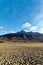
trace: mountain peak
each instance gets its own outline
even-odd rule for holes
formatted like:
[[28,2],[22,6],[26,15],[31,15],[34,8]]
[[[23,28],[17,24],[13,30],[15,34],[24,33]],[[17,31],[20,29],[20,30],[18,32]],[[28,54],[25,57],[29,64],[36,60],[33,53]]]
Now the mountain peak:
[[[40,34],[36,32],[30,32],[32,31],[28,32],[27,32],[23,30],[20,31],[20,32],[9,34],[11,33],[3,35],[0,37],[1,39],[5,39],[5,38],[9,40],[12,40],[10,39],[14,40],[16,39],[17,42],[17,40],[21,40],[24,41],[22,40],[29,41],[38,41],[43,42],[43,34]],[[13,38],[14,38],[15,39],[13,39]]]
[[21,32],[25,32],[27,31],[21,30]]

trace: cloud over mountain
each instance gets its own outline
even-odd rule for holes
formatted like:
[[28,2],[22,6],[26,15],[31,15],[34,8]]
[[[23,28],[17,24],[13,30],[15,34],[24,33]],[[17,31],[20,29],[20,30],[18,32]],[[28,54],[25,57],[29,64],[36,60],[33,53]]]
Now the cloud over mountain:
[[5,28],[3,26],[0,26],[0,31],[1,31]]
[[23,28],[28,28],[32,25],[28,22],[27,22],[23,24],[22,27]]

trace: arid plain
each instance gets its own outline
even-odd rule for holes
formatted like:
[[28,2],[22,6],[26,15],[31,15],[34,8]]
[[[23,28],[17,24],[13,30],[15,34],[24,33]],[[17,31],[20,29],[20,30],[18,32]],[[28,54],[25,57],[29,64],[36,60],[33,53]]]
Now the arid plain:
[[43,43],[38,43],[26,42],[27,43],[21,42],[3,42],[5,43],[0,43],[0,65],[43,65]]

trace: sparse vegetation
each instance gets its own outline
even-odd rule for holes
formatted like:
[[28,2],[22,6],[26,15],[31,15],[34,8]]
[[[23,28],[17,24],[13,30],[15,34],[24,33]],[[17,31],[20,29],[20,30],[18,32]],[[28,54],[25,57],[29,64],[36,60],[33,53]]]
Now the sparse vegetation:
[[[0,48],[0,65],[43,65],[43,48],[39,47],[34,47],[22,46],[18,46],[20,45],[16,46],[15,44],[15,47],[13,43],[12,45],[8,44],[10,45],[6,44],[5,46],[1,45]],[[12,46],[14,47],[11,47]]]

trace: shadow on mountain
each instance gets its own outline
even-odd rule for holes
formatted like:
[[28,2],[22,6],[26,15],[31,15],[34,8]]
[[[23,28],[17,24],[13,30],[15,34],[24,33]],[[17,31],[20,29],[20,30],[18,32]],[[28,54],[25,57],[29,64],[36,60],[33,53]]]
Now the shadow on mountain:
[[15,33],[11,33],[3,35],[0,36],[0,43],[2,39],[2,41],[8,41],[19,42],[17,41],[26,42],[43,42],[43,34],[41,34],[37,32],[25,32],[23,29],[22,31]]

